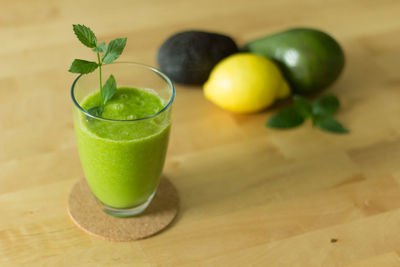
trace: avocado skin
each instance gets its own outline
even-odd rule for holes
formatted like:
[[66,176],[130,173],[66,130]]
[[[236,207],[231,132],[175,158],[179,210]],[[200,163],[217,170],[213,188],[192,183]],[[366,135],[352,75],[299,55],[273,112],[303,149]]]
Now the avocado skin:
[[292,89],[296,93],[309,93],[323,90],[333,83],[339,76],[344,68],[345,60],[344,52],[338,42],[325,32],[310,28],[294,28],[265,37],[251,42],[244,46],[244,50],[270,58],[277,62],[281,69],[285,77],[290,84]]
[[164,42],[159,49],[157,59],[159,68],[174,81],[183,84],[198,85],[202,84],[207,80],[210,73],[214,66],[222,59],[234,53],[238,52],[238,48],[233,39],[227,36],[215,33],[200,31],[185,31],[173,35]]

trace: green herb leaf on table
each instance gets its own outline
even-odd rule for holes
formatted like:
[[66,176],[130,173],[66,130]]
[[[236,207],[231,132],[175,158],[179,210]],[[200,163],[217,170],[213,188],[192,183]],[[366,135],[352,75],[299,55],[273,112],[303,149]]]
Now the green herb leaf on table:
[[315,118],[314,123],[314,125],[318,126],[321,129],[325,131],[341,134],[342,134],[350,132],[345,128],[336,120],[332,117],[328,115],[329,116],[319,117]]
[[107,105],[106,104],[114,95],[116,91],[116,83],[115,79],[113,75],[110,75],[106,82],[103,86],[101,90],[101,94],[103,102],[103,105]]
[[339,109],[340,105],[340,103],[337,97],[331,94],[330,95],[326,95],[319,98],[314,101],[312,105],[312,112],[315,116],[318,115],[332,115]]
[[298,95],[294,95],[293,99],[294,101],[295,106],[298,112],[299,112],[306,118],[310,116],[312,116],[312,106],[310,102],[306,99]]
[[280,111],[268,120],[266,126],[272,128],[278,128],[283,129],[292,128],[301,125],[307,118],[311,118],[313,120],[313,124],[322,130],[333,133],[343,134],[349,132],[345,127],[332,117],[335,112],[339,109],[340,104],[338,98],[333,95],[329,95],[323,96],[311,103],[306,99],[300,96],[295,95],[293,98],[294,106],[286,108]]
[[72,63],[70,67],[69,72],[75,73],[84,74],[90,73],[97,69],[98,65],[98,63],[90,61],[83,60],[79,59],[75,59]]
[[102,58],[102,61],[107,64],[114,62],[122,53],[126,44],[127,38],[119,38],[114,40],[113,40],[108,44],[107,49]]
[[92,30],[88,27],[84,26],[85,25],[74,24],[73,26],[73,30],[78,39],[82,42],[81,43],[90,48],[95,48],[97,45],[97,39],[95,35]]
[[100,53],[105,51],[105,42],[102,42],[99,44],[94,48],[92,50],[97,53]]
[[267,125],[268,127],[275,128],[286,129],[295,127],[300,125],[304,122],[305,118],[305,117],[300,110],[295,107],[290,107],[284,109],[280,111],[268,120]]

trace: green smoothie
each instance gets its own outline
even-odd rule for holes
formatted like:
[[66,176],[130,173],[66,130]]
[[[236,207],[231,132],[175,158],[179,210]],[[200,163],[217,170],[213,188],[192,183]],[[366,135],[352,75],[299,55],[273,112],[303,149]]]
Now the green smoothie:
[[[169,110],[153,116],[165,106],[161,98],[152,90],[121,87],[116,92],[112,99],[105,106],[102,117],[111,120],[101,120],[90,118],[82,113],[76,112],[74,117],[79,153],[86,178],[92,192],[101,202],[110,207],[117,208],[131,208],[142,204],[150,198],[157,187],[164,163],[168,142],[170,126],[170,120],[164,118],[171,115]],[[86,110],[101,104],[101,96],[98,92],[85,98],[80,105]]]

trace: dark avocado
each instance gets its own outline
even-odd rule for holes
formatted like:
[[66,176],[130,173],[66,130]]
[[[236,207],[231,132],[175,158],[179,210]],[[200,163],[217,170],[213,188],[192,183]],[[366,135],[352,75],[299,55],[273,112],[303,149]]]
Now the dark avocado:
[[221,34],[199,31],[184,31],[176,34],[167,39],[160,47],[157,57],[159,68],[173,80],[177,83],[198,85],[203,83],[207,80],[210,73],[214,66],[222,59],[234,53],[238,52],[238,48],[232,38]]
[[326,88],[334,82],[339,76],[344,68],[345,60],[344,52],[339,44],[336,40],[326,33],[315,29],[307,28],[294,28],[265,37],[251,42],[244,46],[244,50],[267,57],[276,61],[279,65],[285,77],[290,84],[292,89],[296,93],[309,93],[322,90]]

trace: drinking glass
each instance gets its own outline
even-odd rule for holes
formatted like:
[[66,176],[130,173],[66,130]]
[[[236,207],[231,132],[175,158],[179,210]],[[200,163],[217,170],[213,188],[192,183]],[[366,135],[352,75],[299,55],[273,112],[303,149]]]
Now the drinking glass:
[[[102,67],[102,77],[109,77],[110,73],[114,75],[118,87],[130,87],[140,89],[156,95],[160,98],[163,106],[160,111],[150,116],[142,118],[133,118],[129,120],[120,120],[106,119],[91,114],[81,106],[88,97],[99,91],[99,76],[98,71],[78,76],[72,84],[71,95],[73,104],[74,122],[78,150],[86,181],[91,191],[98,201],[105,212],[114,216],[127,217],[139,214],[147,208],[155,194],[159,183],[167,151],[171,121],[171,108],[175,95],[174,85],[167,76],[155,68],[141,64],[123,62],[104,65]],[[115,104],[112,108],[119,109],[121,105]],[[136,105],[146,105],[144,101],[136,103]]]

